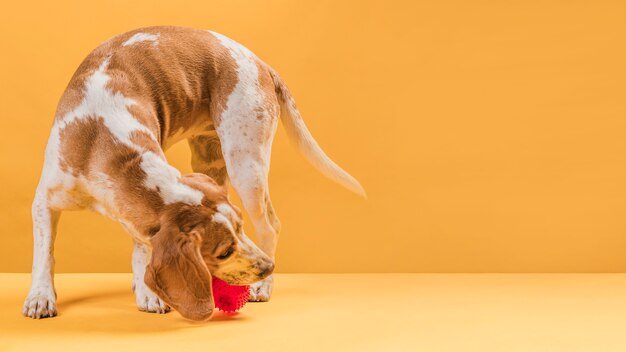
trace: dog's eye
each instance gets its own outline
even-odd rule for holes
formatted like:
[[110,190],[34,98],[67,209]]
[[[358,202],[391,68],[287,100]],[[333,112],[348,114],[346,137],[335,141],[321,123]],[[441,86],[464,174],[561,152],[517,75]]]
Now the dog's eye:
[[232,247],[229,247],[225,252],[217,257],[219,260],[223,260],[226,259],[231,256],[233,252],[234,252]]

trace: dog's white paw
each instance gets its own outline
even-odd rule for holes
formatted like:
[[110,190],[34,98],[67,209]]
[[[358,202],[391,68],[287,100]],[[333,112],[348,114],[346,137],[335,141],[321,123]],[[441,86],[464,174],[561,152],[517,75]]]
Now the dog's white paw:
[[269,301],[272,292],[273,284],[273,276],[270,275],[266,278],[258,282],[254,283],[250,285],[250,296],[248,301],[253,302],[265,302]]
[[36,319],[49,317],[53,317],[57,315],[56,302],[56,296],[53,290],[49,289],[45,289],[43,290],[31,290],[24,303],[22,312],[24,316]]
[[140,311],[163,314],[167,313],[170,309],[170,307],[151,291],[143,285],[135,287],[136,302],[137,306]]

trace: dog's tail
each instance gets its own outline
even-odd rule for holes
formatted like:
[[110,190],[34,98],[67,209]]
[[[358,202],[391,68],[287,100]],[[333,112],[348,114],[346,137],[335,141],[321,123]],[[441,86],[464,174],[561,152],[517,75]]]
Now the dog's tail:
[[365,191],[359,182],[330,159],[324,152],[312,136],[305,124],[296,106],[295,101],[285,83],[274,69],[268,66],[272,78],[274,83],[281,107],[281,120],[290,139],[296,146],[300,153],[319,171],[327,177],[361,196],[366,197]]

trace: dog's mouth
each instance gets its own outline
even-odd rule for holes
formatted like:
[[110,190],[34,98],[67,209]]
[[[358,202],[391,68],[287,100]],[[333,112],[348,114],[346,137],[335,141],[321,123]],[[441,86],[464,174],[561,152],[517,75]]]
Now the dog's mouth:
[[232,272],[224,273],[217,270],[213,275],[231,285],[249,285],[264,279],[270,275],[271,275],[274,269],[274,263],[270,263],[259,267],[254,267],[250,270],[244,270]]

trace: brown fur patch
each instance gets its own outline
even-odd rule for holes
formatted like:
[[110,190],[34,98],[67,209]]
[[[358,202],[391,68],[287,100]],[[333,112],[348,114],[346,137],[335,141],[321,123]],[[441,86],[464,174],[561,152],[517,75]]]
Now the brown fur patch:
[[75,176],[84,175],[88,175],[90,166],[94,162],[94,158],[97,157],[97,148],[104,146],[109,145],[115,142],[111,135],[107,133],[102,134],[106,129],[103,130],[104,126],[101,116],[88,118],[77,119],[60,130],[60,167],[62,171],[70,173]]
[[[200,161],[206,164],[210,164],[215,161],[223,159],[221,148],[221,144],[217,135],[201,135],[189,139],[189,143],[193,158],[197,158],[200,163]],[[192,160],[192,164],[194,163]]]
[[164,158],[163,152],[159,145],[153,138],[153,137],[144,131],[135,130],[131,132],[130,137],[131,142],[135,144],[143,147],[143,149],[150,151]]
[[272,68],[257,58],[256,63],[258,68],[259,74],[258,81],[259,79],[259,86],[263,93],[265,97],[263,100],[263,104],[262,109],[270,115],[270,116],[275,117],[279,116],[279,111],[280,107],[278,99],[278,95],[276,93],[276,87],[273,79],[271,73]]
[[194,137],[188,140],[192,155],[192,169],[196,172],[204,173],[212,178],[220,185],[224,185],[228,176],[227,174],[222,152],[220,142],[216,135],[204,135]]
[[227,197],[226,190],[222,187],[212,178],[203,173],[196,173],[194,172],[183,176],[180,180],[183,183],[191,187],[200,191],[205,195],[202,202],[205,206],[214,208],[217,203],[227,202]]
[[215,52],[215,56],[219,61],[219,69],[215,71],[216,74],[210,78],[219,80],[222,84],[211,86],[211,99],[209,107],[209,111],[216,126],[218,126],[221,121],[221,116],[223,112],[227,107],[228,96],[230,96],[238,82],[238,65],[232,57],[228,49],[223,46],[217,38],[212,35],[211,46]]
[[228,177],[227,171],[226,167],[213,167],[206,169],[202,172],[204,173],[211,177],[220,185],[224,185]]

